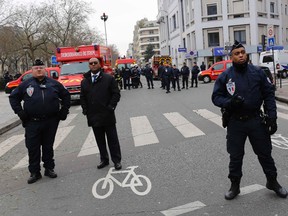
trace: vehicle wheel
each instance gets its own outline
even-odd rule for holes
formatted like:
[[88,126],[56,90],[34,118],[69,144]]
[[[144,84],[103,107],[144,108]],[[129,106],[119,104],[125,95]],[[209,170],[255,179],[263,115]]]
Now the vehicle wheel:
[[287,71],[282,71],[282,78],[286,78],[287,76]]
[[203,82],[206,83],[207,83],[211,82],[211,78],[208,76],[204,76],[203,78]]

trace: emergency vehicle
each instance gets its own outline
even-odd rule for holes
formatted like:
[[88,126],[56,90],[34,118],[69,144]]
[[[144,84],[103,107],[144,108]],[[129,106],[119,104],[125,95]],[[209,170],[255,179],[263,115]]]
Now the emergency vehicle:
[[116,62],[115,67],[119,69],[120,70],[122,70],[122,66],[124,69],[126,65],[128,68],[131,68],[131,64],[132,65],[136,64],[136,60],[131,58],[125,58],[123,59],[117,59]]
[[[5,93],[8,94],[9,94],[24,81],[32,77],[32,70],[27,70],[29,71],[24,72],[18,79],[8,82],[5,87]],[[50,77],[54,79],[58,79],[59,77],[60,72],[60,68],[58,67],[47,67],[46,69],[45,67],[46,75],[46,76]]]
[[106,74],[107,73],[113,75],[111,64],[111,53],[109,48],[104,46],[96,45],[84,45],[76,47],[58,47],[56,50],[56,59],[60,64],[61,69],[59,74],[61,74],[58,80],[61,84],[62,83],[69,92],[71,96],[71,100],[79,100],[80,98],[81,82],[83,78],[83,74],[89,71],[89,66],[88,62],[90,58],[95,58],[99,59],[100,64]]
[[161,63],[162,62],[164,66],[168,64],[172,64],[172,58],[170,56],[166,55],[154,55],[153,57],[152,55],[151,61],[151,65],[153,72],[154,77],[152,78],[157,79],[159,79],[158,74],[158,69]]

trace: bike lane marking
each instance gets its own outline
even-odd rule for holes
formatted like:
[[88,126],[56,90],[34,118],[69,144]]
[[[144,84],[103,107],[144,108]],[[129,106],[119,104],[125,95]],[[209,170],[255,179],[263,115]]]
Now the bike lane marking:
[[77,157],[79,157],[89,155],[95,154],[99,153],[99,151],[96,140],[95,141],[95,137],[92,129],[91,129],[81,149]]
[[203,132],[194,125],[191,123],[184,117],[179,113],[177,112],[172,112],[170,113],[165,113],[163,114],[176,129],[186,138],[187,138],[204,135],[206,134]]
[[[142,196],[147,195],[151,190],[152,186],[151,182],[149,178],[143,175],[138,175],[133,171],[139,166],[131,166],[124,170],[116,171],[113,167],[109,169],[108,173],[107,173],[106,177],[98,179],[93,185],[92,188],[92,193],[95,198],[100,199],[104,199],[111,195],[114,189],[114,183],[123,188],[128,187],[130,187],[133,192],[137,195]],[[118,179],[114,177],[117,174],[122,174],[127,172],[126,176],[122,182],[118,180]],[[102,194],[98,192],[97,191],[97,186],[100,185],[98,189],[105,190]],[[137,190],[139,189],[138,187],[144,187],[145,191],[141,188],[141,190]],[[142,183],[145,182],[144,184]]]
[[162,214],[166,216],[175,216],[183,214],[200,209],[206,206],[205,204],[199,201],[195,201],[187,204],[172,208],[167,210],[161,211]]
[[132,129],[132,133],[135,147],[136,146],[141,146],[146,145],[159,143],[159,141],[147,117],[148,116],[137,116],[139,117],[134,117],[130,118],[131,127]]
[[251,185],[240,188],[241,193],[239,194],[240,196],[245,195],[250,193],[255,192],[257,191],[266,188],[263,186],[258,184],[254,184],[252,185]]

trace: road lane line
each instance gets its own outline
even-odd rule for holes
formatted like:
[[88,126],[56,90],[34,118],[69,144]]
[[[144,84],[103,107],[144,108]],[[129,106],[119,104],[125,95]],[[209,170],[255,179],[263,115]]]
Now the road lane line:
[[178,131],[186,138],[198,136],[205,135],[205,133],[203,132],[187,120],[187,119],[177,112],[173,112],[169,113],[165,113],[163,114]]
[[91,129],[81,149],[77,157],[79,157],[89,155],[95,154],[99,153],[99,151],[95,138],[94,134],[92,129]]
[[131,127],[132,129],[132,133],[135,147],[136,146],[141,146],[146,145],[159,143],[159,141],[147,117],[148,116],[137,116],[139,117],[134,117],[130,118]]
[[255,192],[262,189],[267,188],[263,186],[258,184],[254,184],[252,185],[251,185],[240,188],[240,192],[241,191],[240,195],[245,195],[250,193]]
[[66,117],[68,118],[64,121],[60,121],[59,128],[62,127],[60,128],[64,127],[67,127],[71,122],[78,114],[70,114]]
[[0,143],[0,157],[2,156],[15,146],[24,140],[25,138],[23,134],[19,134],[21,135],[15,135]]
[[176,207],[163,211],[161,211],[162,214],[166,216],[176,216],[190,212],[196,210],[200,209],[206,206],[205,204],[199,201],[195,201],[195,202],[190,203]]
[[192,110],[196,113],[208,120],[212,122],[221,127],[222,127],[222,117],[206,109],[199,109],[197,110]]
[[[70,127],[60,128],[59,128],[56,135],[54,144],[53,149],[55,150],[60,144],[67,136],[72,130],[75,126],[68,126]],[[16,165],[11,169],[16,169],[23,168],[28,166],[28,153],[24,158],[19,161],[17,165]]]

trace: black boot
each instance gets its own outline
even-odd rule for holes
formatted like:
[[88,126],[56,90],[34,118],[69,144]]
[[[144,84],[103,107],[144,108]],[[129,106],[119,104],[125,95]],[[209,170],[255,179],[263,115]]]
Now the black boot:
[[57,175],[53,169],[45,169],[44,175],[51,178],[57,178]]
[[40,179],[42,178],[42,176],[40,172],[36,172],[38,173],[31,173],[31,174],[28,180],[27,181],[28,184],[30,184],[34,183]]
[[277,195],[278,196],[282,198],[286,198],[287,196],[287,192],[285,188],[284,188],[278,183],[277,178],[276,176],[266,176],[267,178],[266,188],[270,190],[273,190]]
[[240,178],[236,177],[232,178],[230,178],[231,182],[231,187],[228,192],[225,193],[225,199],[227,200],[231,200],[235,198],[240,192]]

